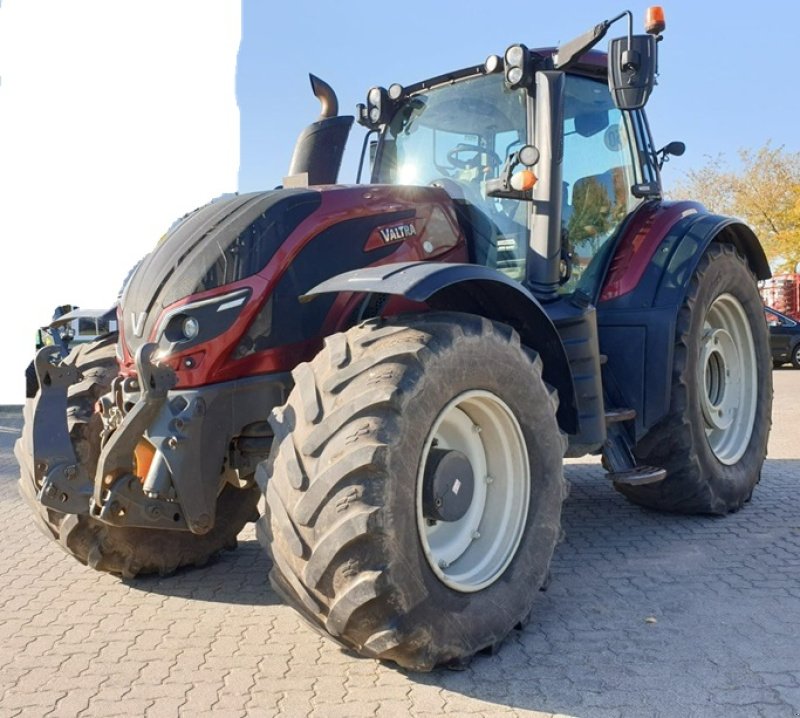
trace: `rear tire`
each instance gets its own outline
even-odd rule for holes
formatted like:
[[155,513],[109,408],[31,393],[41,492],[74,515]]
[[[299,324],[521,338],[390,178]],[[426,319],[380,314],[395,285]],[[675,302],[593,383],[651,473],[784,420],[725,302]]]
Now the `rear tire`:
[[[255,484],[241,490],[227,484],[218,500],[215,527],[206,535],[197,535],[187,532],[109,526],[88,515],[65,514],[43,506],[36,498],[40,488],[35,479],[32,450],[32,415],[33,401],[28,400],[25,407],[23,432],[15,447],[15,453],[21,469],[20,492],[32,510],[37,524],[48,537],[54,538],[65,551],[82,563],[98,570],[131,578],[139,574],[157,573],[165,576],[184,566],[203,565],[222,549],[236,547],[236,537],[247,521],[254,521],[258,515],[259,490]],[[100,452],[101,419],[94,411],[94,405],[98,398],[107,392],[118,368],[115,356],[116,334],[110,334],[96,341],[77,346],[64,361],[77,367],[83,378],[68,389],[67,420],[75,453],[90,475],[94,475]]]
[[691,280],[684,303],[679,311],[674,352],[670,413],[645,436],[634,450],[639,463],[666,468],[668,477],[659,483],[636,486],[617,484],[616,488],[633,502],[656,509],[693,514],[724,514],[737,510],[749,499],[759,479],[766,453],[771,421],[772,391],[772,361],[768,335],[756,282],[745,260],[728,244],[714,243],[706,251]]
[[[497,647],[509,631],[527,620],[538,589],[545,583],[552,554],[560,534],[561,506],[565,492],[562,463],[565,446],[555,418],[557,400],[541,379],[541,359],[529,355],[512,329],[469,314],[438,313],[383,322],[373,320],[327,339],[325,349],[309,364],[300,364],[294,371],[295,386],[286,405],[273,414],[276,448],[265,468],[267,510],[258,528],[274,562],[270,578],[276,590],[317,629],[360,654],[394,662],[412,670],[429,670],[438,665],[460,663],[480,650]],[[429,487],[429,463],[442,454],[465,456],[472,470],[461,468],[451,493],[470,495],[459,516],[433,520],[421,487]]]
[[800,369],[800,342],[793,348],[791,361],[792,365],[795,369]]

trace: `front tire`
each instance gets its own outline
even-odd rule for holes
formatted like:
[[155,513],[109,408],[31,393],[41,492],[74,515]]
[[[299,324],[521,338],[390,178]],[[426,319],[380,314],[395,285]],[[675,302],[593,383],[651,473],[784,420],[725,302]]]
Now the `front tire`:
[[771,420],[772,390],[772,362],[768,335],[756,282],[743,257],[729,244],[714,243],[706,251],[691,280],[684,303],[679,311],[674,352],[670,412],[636,446],[635,455],[642,464],[665,467],[668,476],[661,482],[641,486],[615,485],[618,490],[635,503],[656,509],[693,514],[724,514],[737,510],[749,499],[759,479],[766,452]]
[[[110,526],[88,515],[65,514],[42,505],[37,498],[40,488],[37,484],[33,465],[32,414],[33,403],[29,400],[25,405],[23,434],[14,447],[20,467],[20,493],[32,510],[37,524],[47,536],[56,540],[62,549],[82,563],[98,570],[130,578],[143,574],[155,573],[167,575],[184,566],[201,566],[221,550],[235,548],[237,536],[247,521],[255,521],[260,492],[254,483],[242,490],[226,484],[218,499],[215,526],[206,535],[196,535],[189,532]],[[110,334],[96,341],[77,346],[64,361],[75,366],[81,374],[82,380],[69,387],[66,418],[77,459],[84,465],[90,476],[94,475],[100,452],[101,418],[94,410],[95,401],[108,391],[118,368],[115,354],[116,334]]]
[[480,650],[498,645],[508,632],[528,618],[538,588],[543,585],[560,531],[560,515],[564,492],[562,461],[565,446],[555,418],[556,399],[541,380],[541,360],[528,354],[512,330],[479,317],[450,313],[437,313],[387,322],[371,321],[327,339],[325,348],[312,362],[294,369],[295,387],[286,405],[273,414],[276,448],[265,471],[267,510],[258,527],[274,562],[271,577],[274,588],[318,629],[360,654],[393,661],[414,671],[462,661]]
[[31,399],[35,397],[39,388],[38,379],[35,372],[34,360],[32,360],[26,368],[25,372],[26,388],[26,399]]
[[800,369],[800,342],[794,348],[792,352],[791,363],[795,369]]

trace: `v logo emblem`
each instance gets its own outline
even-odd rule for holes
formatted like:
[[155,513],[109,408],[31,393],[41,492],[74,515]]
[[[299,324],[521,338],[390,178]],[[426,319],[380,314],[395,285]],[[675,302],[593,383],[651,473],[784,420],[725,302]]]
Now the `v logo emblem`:
[[138,314],[131,312],[131,323],[134,335],[137,337],[141,338],[143,334],[146,317],[146,312],[142,312]]

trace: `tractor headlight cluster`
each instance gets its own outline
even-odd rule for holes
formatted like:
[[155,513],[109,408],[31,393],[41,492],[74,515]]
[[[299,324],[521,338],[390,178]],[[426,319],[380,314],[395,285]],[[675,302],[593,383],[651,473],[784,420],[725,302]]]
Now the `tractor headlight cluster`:
[[531,69],[532,65],[528,48],[523,44],[516,44],[511,46],[506,50],[504,58],[505,72],[505,83],[509,89],[516,89],[530,86],[533,76]]
[[388,105],[388,92],[382,88],[378,87],[373,87],[369,92],[367,97],[369,118],[370,122],[376,125],[384,124],[386,120],[386,108]]
[[167,356],[177,350],[183,351],[200,343],[208,341],[223,333],[234,323],[250,296],[251,289],[240,289],[233,292],[184,305],[165,314],[160,322],[157,334],[157,341],[163,356]]
[[367,103],[358,105],[357,110],[359,123],[372,129],[376,129],[388,122],[394,113],[398,101],[403,97],[404,87],[396,83],[390,86],[388,90],[382,87],[372,87],[367,94]]

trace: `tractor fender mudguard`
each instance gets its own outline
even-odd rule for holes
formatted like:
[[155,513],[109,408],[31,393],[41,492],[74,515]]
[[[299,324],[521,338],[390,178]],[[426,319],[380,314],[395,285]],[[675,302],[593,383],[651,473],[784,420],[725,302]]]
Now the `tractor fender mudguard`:
[[309,290],[300,300],[307,301],[320,294],[344,292],[352,292],[401,296],[415,302],[424,303],[433,309],[471,313],[509,325],[517,331],[524,345],[538,352],[543,361],[543,379],[557,390],[559,398],[558,419],[560,427],[567,433],[574,434],[579,429],[574,388],[567,355],[557,330],[542,306],[527,289],[501,272],[486,266],[470,264],[426,262],[407,262],[386,264],[347,272],[331,278]]
[[709,213],[696,204],[698,211],[690,215],[683,215],[664,235],[634,289],[627,293],[598,303],[598,323],[601,352],[607,356],[607,371],[611,376],[611,391],[617,401],[636,410],[636,439],[640,438],[669,411],[675,331],[678,313],[686,297],[690,282],[703,255],[710,244],[715,241],[733,244],[746,260],[757,280],[768,278],[771,274],[765,253],[752,229],[739,220]]
[[757,280],[768,279],[771,275],[768,261],[760,242],[751,228],[741,221],[733,218],[707,213],[699,213],[687,230],[674,244],[669,253],[669,260],[664,268],[652,306],[680,306],[685,298],[689,282],[706,249],[714,241],[732,244],[747,261]]

